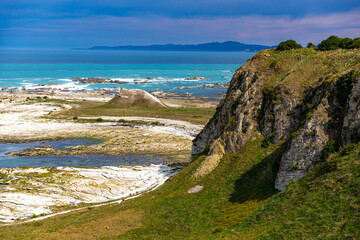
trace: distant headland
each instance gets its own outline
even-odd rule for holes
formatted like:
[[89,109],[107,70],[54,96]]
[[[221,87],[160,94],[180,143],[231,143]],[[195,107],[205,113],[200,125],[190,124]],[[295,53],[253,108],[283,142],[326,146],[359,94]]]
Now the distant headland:
[[275,48],[276,46],[257,45],[253,44],[247,44],[234,41],[228,41],[224,42],[216,42],[197,44],[176,44],[154,45],[136,46],[132,45],[120,46],[96,46],[89,48],[78,48],[74,50],[138,50],[159,51],[213,51],[222,52],[222,51],[226,52],[249,51],[259,51],[265,49],[271,48]]

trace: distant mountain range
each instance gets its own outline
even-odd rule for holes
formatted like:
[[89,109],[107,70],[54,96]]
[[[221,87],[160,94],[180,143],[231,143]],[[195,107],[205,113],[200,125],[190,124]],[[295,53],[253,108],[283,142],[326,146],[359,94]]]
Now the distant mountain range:
[[89,48],[80,50],[142,50],[163,51],[223,51],[227,52],[246,51],[258,51],[264,49],[273,48],[277,46],[271,46],[250,44],[246,44],[234,41],[227,41],[221,43],[217,42],[198,44],[174,44],[156,45],[136,46],[132,45],[120,46],[96,46]]

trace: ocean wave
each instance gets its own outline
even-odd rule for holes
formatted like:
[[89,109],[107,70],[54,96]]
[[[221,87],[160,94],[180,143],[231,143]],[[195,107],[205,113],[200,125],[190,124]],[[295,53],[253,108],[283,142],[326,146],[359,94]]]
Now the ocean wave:
[[135,82],[139,81],[150,82],[159,82],[176,81],[199,81],[203,79],[195,79],[179,78],[175,78],[159,77],[155,77],[153,78],[110,78],[110,80],[116,80],[124,82]]
[[212,71],[217,71],[227,73],[231,73],[234,71],[232,70],[225,70],[215,69]]
[[[196,81],[205,80],[203,79],[189,79],[188,77],[186,78],[170,78],[164,77],[144,78],[138,77],[124,78],[120,78],[116,77],[114,78],[106,78],[109,83],[111,83],[111,81],[117,81],[126,83],[145,82],[150,82],[148,83],[155,82],[159,82],[178,81]],[[72,79],[57,79],[60,81],[70,82],[74,82],[74,80]],[[92,77],[96,79],[97,78],[102,79],[102,77]],[[83,78],[86,79],[88,78]]]
[[60,79],[57,80],[61,81],[68,82],[74,82],[70,79],[66,78],[62,79],[64,78]]
[[65,84],[53,84],[35,85],[27,85],[22,87],[26,89],[26,90],[30,90],[45,89],[52,89],[65,90],[69,90],[73,91],[76,90],[80,90],[87,89],[88,85],[85,84],[79,85],[72,83],[67,83]]
[[26,86],[33,86],[37,84],[29,82],[24,82],[24,81],[20,84],[25,87]]

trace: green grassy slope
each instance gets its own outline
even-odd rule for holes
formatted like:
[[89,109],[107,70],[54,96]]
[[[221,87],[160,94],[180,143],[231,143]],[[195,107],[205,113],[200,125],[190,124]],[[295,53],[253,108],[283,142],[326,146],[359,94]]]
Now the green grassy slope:
[[[162,186],[155,190],[135,199],[129,200],[122,204],[103,207],[93,209],[89,208],[82,211],[37,222],[5,227],[1,227],[0,239],[67,239],[75,235],[80,238],[89,239],[202,239],[217,237],[229,227],[240,222],[261,206],[267,198],[277,193],[273,186],[279,153],[283,150],[277,146],[271,146],[267,148],[260,148],[262,138],[248,143],[240,152],[225,155],[220,164],[212,173],[201,179],[195,179],[191,176],[204,159],[201,155],[197,160],[191,163],[177,175],[170,179]],[[123,222],[133,222],[133,215],[140,216],[130,226],[126,225],[127,229],[135,228],[123,235],[123,231],[115,232],[104,228],[104,223],[114,218],[119,219],[120,226]],[[197,183],[205,187],[201,192],[192,194],[186,192]],[[92,238],[89,232],[80,229],[93,227],[98,237]],[[253,178],[253,174],[258,174],[262,176]],[[99,222],[98,226],[94,226],[94,222]]]
[[[272,145],[267,148],[260,148],[262,138],[248,143],[240,152],[225,155],[220,164],[212,173],[200,180],[193,179],[191,176],[204,158],[202,157],[191,163],[177,175],[169,180],[161,187],[136,199],[128,200],[123,204],[85,210],[75,213],[37,222],[1,228],[0,239],[65,239],[76,236],[80,239],[315,239],[358,239],[360,235],[359,224],[360,226],[360,144],[356,145],[352,149],[335,154],[325,162],[321,163],[311,172],[296,182],[283,192],[279,193],[273,187],[278,160],[284,148],[284,144]],[[189,194],[186,190],[197,184],[203,185],[204,189],[198,193]],[[82,230],[92,227],[87,231]]]
[[[263,137],[257,132],[256,136],[237,152],[225,154],[218,165],[210,174],[198,179],[192,177],[206,156],[199,156],[158,189],[121,204],[86,210],[37,222],[0,228],[0,239],[68,239],[76,237],[78,239],[360,239],[360,144],[352,144],[333,154],[324,162],[320,163],[308,174],[294,183],[281,193],[274,189],[274,183],[281,155],[286,150],[287,141],[274,145],[270,144],[267,148],[262,147]],[[264,74],[269,74],[268,86],[275,86],[281,83],[292,89],[302,89],[319,84],[323,81],[335,80],[349,70],[360,68],[360,51],[340,50],[319,52],[308,48],[278,53],[271,50],[271,55],[264,57],[266,51],[261,52],[251,61],[257,61],[259,69],[264,69]],[[189,194],[187,190],[196,185],[205,186],[201,192]]]
[[[360,144],[354,145],[354,149],[335,154],[325,162],[318,165],[314,170],[291,186],[283,192],[279,193],[273,188],[277,163],[285,145],[272,146],[268,149],[261,149],[258,140],[248,144],[238,153],[226,155],[218,168],[207,177],[198,182],[189,180],[184,184],[184,175],[188,176],[190,168],[195,167],[198,163],[193,164],[155,194],[156,198],[144,198],[136,204],[144,205],[146,214],[143,227],[128,232],[119,239],[259,239],[360,239]],[[187,194],[186,190],[196,183],[205,187],[202,192],[194,194]]]
[[265,229],[267,230],[259,235],[259,239],[360,239],[360,144],[355,145],[351,144],[345,150],[332,156],[327,161],[320,164],[311,172],[291,186],[285,191],[271,198],[257,211],[250,217],[243,222],[230,228],[232,232],[236,232],[239,237],[248,232],[254,232]]
[[115,106],[110,103],[103,103],[75,102],[80,106],[69,110],[61,112],[56,116],[61,117],[66,117],[71,118],[75,116],[79,117],[96,116],[114,116],[119,117],[124,116],[139,116],[143,117],[166,118],[171,119],[188,121],[192,123],[199,124],[204,124],[211,118],[215,111],[215,108],[203,107],[197,107],[199,108],[191,107],[170,108],[156,107],[151,107],[153,108],[135,106],[133,107],[127,107]]
[[[259,139],[248,143],[240,152],[225,155],[220,164],[212,173],[201,179],[194,179],[192,175],[205,157],[200,157],[159,189],[134,202],[134,207],[140,207],[145,213],[143,227],[131,231],[120,237],[123,239],[211,239],[233,224],[236,224],[247,217],[255,210],[269,197],[278,192],[273,188],[276,168],[280,150],[277,146],[273,146],[268,149],[260,149],[261,141]],[[190,194],[186,191],[197,184],[204,186],[202,192]],[[254,179],[252,174],[258,174],[262,176]]]

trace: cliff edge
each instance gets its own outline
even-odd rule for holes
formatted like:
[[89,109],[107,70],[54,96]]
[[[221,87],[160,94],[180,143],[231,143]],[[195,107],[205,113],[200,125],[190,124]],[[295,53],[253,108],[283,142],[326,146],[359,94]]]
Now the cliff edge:
[[280,52],[269,48],[258,53],[235,72],[225,97],[218,105],[216,113],[197,137],[193,140],[192,156],[201,155],[207,155],[206,159],[200,166],[194,176],[201,177],[215,169],[224,153],[237,151],[247,142],[252,139],[263,138],[262,148],[266,148],[270,144],[284,144],[286,149],[279,160],[279,167],[275,183],[275,188],[281,191],[291,182],[302,177],[318,163],[326,159],[331,153],[352,142],[360,140],[360,50],[346,50],[342,49],[321,52],[314,49],[299,49]]

